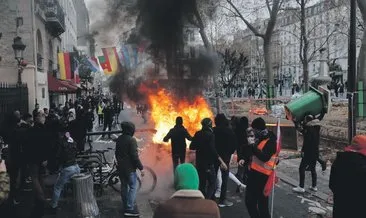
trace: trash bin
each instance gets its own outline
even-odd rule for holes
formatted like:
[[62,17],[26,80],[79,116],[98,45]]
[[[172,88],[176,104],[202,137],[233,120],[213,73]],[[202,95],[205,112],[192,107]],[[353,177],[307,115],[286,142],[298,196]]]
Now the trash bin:
[[325,99],[323,93],[316,89],[312,87],[310,87],[310,91],[309,91],[302,96],[288,103],[285,107],[286,118],[295,122],[298,121],[302,121],[303,119],[306,115],[311,115],[315,116],[318,115],[327,107]]
[[95,197],[94,198],[93,180],[90,174],[87,175],[83,174],[78,174],[72,178],[74,194],[75,205],[76,207],[77,216],[86,217],[95,217],[99,215],[99,210]]

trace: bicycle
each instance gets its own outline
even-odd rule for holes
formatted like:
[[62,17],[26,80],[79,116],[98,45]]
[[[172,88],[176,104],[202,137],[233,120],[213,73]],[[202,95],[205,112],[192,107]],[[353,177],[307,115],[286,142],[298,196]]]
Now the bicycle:
[[[111,148],[106,149],[108,150],[98,150],[92,151],[90,150],[83,154],[76,156],[80,167],[85,173],[91,174],[94,182],[97,188],[96,191],[97,195],[101,196],[104,191],[104,187],[109,186],[115,191],[120,193],[121,189],[119,174],[117,168],[117,162],[114,156],[112,163],[108,162],[104,154],[115,149]],[[145,174],[143,178],[140,173],[138,176],[138,191],[143,194],[151,193],[155,188],[157,183],[157,177],[154,171],[150,167],[144,166]],[[146,185],[145,181],[149,180],[150,178],[152,181],[151,185]]]

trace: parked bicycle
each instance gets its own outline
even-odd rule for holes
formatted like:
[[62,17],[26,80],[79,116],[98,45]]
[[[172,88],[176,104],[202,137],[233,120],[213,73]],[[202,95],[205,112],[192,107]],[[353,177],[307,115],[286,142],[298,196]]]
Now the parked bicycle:
[[[81,154],[77,155],[77,160],[82,172],[91,174],[96,187],[96,191],[97,195],[102,195],[105,187],[109,186],[115,191],[120,193],[121,189],[121,185],[117,168],[117,162],[114,156],[111,163],[107,161],[106,154],[107,153],[114,150],[113,148],[109,148],[105,150],[90,150]],[[138,189],[140,193],[146,194],[151,192],[155,189],[157,182],[157,177],[154,171],[148,166],[144,166],[145,174],[143,178],[138,171]]]

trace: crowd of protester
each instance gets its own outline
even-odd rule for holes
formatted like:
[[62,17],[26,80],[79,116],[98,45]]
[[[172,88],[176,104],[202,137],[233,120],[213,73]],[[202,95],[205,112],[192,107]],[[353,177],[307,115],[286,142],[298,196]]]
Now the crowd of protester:
[[[28,189],[29,183],[34,193],[33,207],[31,217],[37,218],[43,216],[44,212],[48,209],[52,212],[58,207],[57,203],[64,184],[70,179],[73,174],[80,172],[80,168],[77,166],[75,158],[77,153],[83,152],[85,149],[87,131],[93,131],[95,114],[96,109],[98,114],[98,107],[103,104],[102,115],[102,120],[104,123],[104,131],[108,126],[111,131],[111,124],[124,105],[115,99],[109,99],[97,96],[88,96],[79,98],[73,102],[70,100],[63,105],[59,105],[51,104],[50,108],[42,108],[36,103],[35,108],[31,113],[22,114],[18,111],[12,112],[3,122],[0,127],[0,134],[4,144],[9,146],[5,149],[2,149],[3,153],[0,159],[4,159],[1,164],[5,163],[7,174],[10,180],[10,191],[6,202],[6,206],[0,207],[0,210],[8,210],[21,203],[21,192]],[[45,175],[60,174],[54,188],[53,196],[51,202],[47,201],[45,195],[45,189],[43,180]],[[2,169],[0,166],[0,183],[6,179]]]

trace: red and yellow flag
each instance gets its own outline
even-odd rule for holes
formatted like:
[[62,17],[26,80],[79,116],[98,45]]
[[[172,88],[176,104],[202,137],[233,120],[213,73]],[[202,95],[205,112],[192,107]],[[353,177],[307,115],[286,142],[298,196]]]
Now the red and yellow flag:
[[65,80],[72,79],[71,67],[70,58],[70,54],[68,53],[58,53],[58,61],[60,68],[60,78],[61,80]]
[[108,48],[104,48],[102,49],[103,53],[104,56],[100,56],[98,57],[100,64],[100,65],[104,71],[104,74],[107,75],[113,75],[117,73],[119,68],[119,61],[116,49],[115,47],[112,47]]

